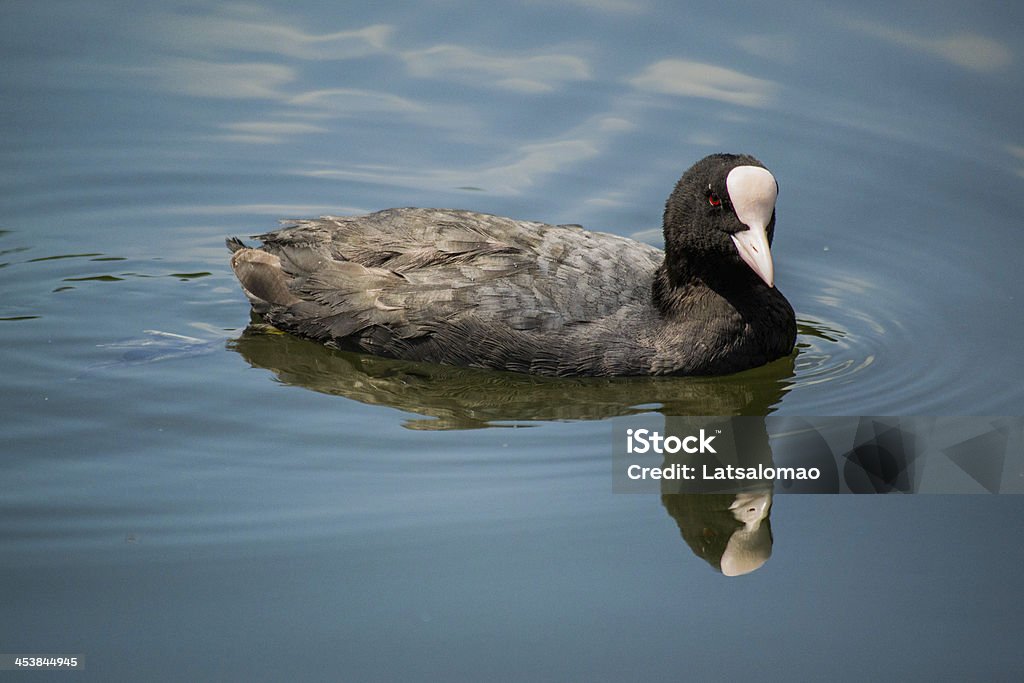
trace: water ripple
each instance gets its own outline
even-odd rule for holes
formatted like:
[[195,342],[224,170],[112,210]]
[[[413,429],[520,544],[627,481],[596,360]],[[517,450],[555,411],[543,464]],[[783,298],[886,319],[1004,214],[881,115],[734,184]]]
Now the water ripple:
[[937,365],[927,360],[935,355],[924,352],[925,346],[943,335],[934,328],[940,323],[927,313],[913,307],[914,296],[894,297],[867,278],[848,273],[836,272],[833,266],[827,271],[797,264],[794,274],[796,282],[786,290],[798,309],[798,337],[795,382],[784,403],[786,412],[809,414],[883,414],[902,415],[927,414],[940,406],[939,395],[948,405],[950,385],[967,395],[978,395],[984,380],[981,376],[955,376],[956,366],[951,363]]

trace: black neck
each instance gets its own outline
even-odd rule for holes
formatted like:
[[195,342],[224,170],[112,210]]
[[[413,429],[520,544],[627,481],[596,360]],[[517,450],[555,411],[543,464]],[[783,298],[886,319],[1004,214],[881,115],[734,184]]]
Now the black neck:
[[655,305],[662,314],[668,316],[686,311],[689,302],[697,291],[708,290],[715,292],[723,298],[731,301],[750,297],[765,286],[753,271],[741,264],[716,263],[713,268],[704,268],[692,267],[685,260],[676,258],[670,266],[667,259],[656,271],[652,287],[653,300]]

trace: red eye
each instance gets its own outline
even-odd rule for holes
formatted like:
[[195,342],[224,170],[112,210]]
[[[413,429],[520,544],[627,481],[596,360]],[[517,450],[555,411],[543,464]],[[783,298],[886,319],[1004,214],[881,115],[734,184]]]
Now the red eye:
[[714,193],[709,193],[708,198],[709,204],[714,207],[721,206],[722,202],[720,198]]

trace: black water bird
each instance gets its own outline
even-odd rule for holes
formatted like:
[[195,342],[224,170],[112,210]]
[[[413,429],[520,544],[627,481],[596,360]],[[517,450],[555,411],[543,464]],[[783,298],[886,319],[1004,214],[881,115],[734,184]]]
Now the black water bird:
[[551,225],[459,210],[410,208],[390,209],[362,216],[293,221],[291,227],[257,236],[263,245],[251,249],[235,238],[228,239],[232,267],[257,317],[279,329],[341,349],[410,360],[556,376],[700,375],[733,373],[791,354],[796,339],[795,311],[775,286],[770,246],[775,226],[776,179],[759,161],[748,155],[715,154],[702,159],[683,174],[666,203],[663,222],[665,251],[620,236],[587,231],[574,225]]

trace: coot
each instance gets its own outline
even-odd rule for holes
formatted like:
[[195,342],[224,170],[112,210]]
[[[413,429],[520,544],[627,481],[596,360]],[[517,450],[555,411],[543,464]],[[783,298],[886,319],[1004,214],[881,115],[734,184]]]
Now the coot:
[[697,375],[724,374],[751,368],[792,353],[796,335],[794,310],[775,286],[770,248],[775,224],[776,179],[757,159],[747,155],[715,154],[702,159],[683,174],[666,203],[663,223],[665,251],[615,235],[587,231],[576,225],[552,225],[460,210],[411,208],[390,209],[362,216],[293,221],[291,227],[257,236],[263,245],[251,249],[235,238],[228,239],[232,267],[257,316],[276,328],[338,348],[388,357],[555,376]]

